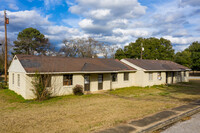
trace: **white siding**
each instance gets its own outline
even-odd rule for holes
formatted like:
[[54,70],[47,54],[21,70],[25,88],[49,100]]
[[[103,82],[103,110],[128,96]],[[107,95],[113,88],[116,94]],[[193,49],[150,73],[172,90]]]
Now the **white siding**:
[[22,73],[26,73],[25,69],[23,67],[18,59],[16,58],[17,59],[13,59],[13,61],[12,61],[10,66],[8,72],[15,72]]

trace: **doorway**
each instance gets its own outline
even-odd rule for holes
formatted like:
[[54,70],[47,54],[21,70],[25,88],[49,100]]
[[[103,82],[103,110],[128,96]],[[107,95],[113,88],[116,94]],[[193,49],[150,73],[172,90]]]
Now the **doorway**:
[[174,81],[174,72],[171,72],[172,77],[171,75],[172,80],[171,81],[173,85]]
[[168,84],[168,72],[166,72],[166,84]]
[[98,74],[98,90],[102,90],[103,88],[103,74]]
[[84,75],[84,90],[86,91],[90,91],[90,75]]

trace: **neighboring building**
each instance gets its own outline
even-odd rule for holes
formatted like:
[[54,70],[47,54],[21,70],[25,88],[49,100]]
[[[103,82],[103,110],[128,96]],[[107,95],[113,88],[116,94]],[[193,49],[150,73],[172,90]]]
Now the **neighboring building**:
[[188,82],[189,72],[190,69],[174,62],[165,60],[150,60],[132,59],[122,59],[121,62],[122,62],[138,70],[137,71],[135,74],[136,78],[135,86],[143,86],[141,87],[156,85],[166,84],[170,84],[180,82]]
[[134,86],[136,83],[135,79],[136,79],[135,75],[136,69],[133,68],[123,63],[118,60],[112,59],[86,58],[78,58],[56,57],[41,56],[25,55],[16,55],[13,60],[8,71],[9,73],[9,89],[10,89],[21,95],[26,99],[31,99],[35,98],[33,91],[33,87],[32,82],[34,78],[35,72],[44,75],[51,75],[51,79],[48,87],[52,87],[52,93],[54,96],[58,96],[62,95],[71,94],[74,86],[78,84],[83,86],[85,91],[90,91],[92,92],[100,90],[106,90],[124,87]]

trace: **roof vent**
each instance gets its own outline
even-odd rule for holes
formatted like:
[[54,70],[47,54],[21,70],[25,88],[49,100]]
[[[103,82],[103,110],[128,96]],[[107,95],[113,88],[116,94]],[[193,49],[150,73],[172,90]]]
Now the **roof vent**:
[[17,57],[14,57],[14,60],[17,60]]

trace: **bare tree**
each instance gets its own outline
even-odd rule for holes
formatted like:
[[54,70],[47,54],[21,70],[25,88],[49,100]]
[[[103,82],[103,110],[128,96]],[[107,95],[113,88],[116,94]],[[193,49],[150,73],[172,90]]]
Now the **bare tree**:
[[115,52],[118,48],[118,46],[114,45],[103,45],[101,49],[102,55],[103,53],[104,58],[114,58]]
[[[0,44],[2,44],[0,47],[0,73],[1,75],[4,71],[4,67],[5,57],[5,40],[6,39],[0,38]],[[8,40],[8,50],[9,52],[12,48],[12,46],[9,39]],[[8,53],[8,60],[10,56]],[[9,60],[8,63],[9,65]]]
[[88,38],[78,38],[69,40],[65,40],[62,42],[66,45],[62,47],[61,46],[60,53],[63,54],[65,55],[63,56],[70,57],[97,57],[97,55],[98,51],[103,44],[104,43],[99,42],[94,39],[90,37]]
[[94,39],[94,38],[89,37],[87,38],[79,38],[68,40],[64,40],[63,43],[66,44],[62,47],[61,48],[59,52],[66,57],[86,57],[90,58],[99,57],[96,55],[101,54],[106,58],[110,57],[113,58],[114,53],[116,49],[116,46],[108,45],[102,42],[100,42]]

